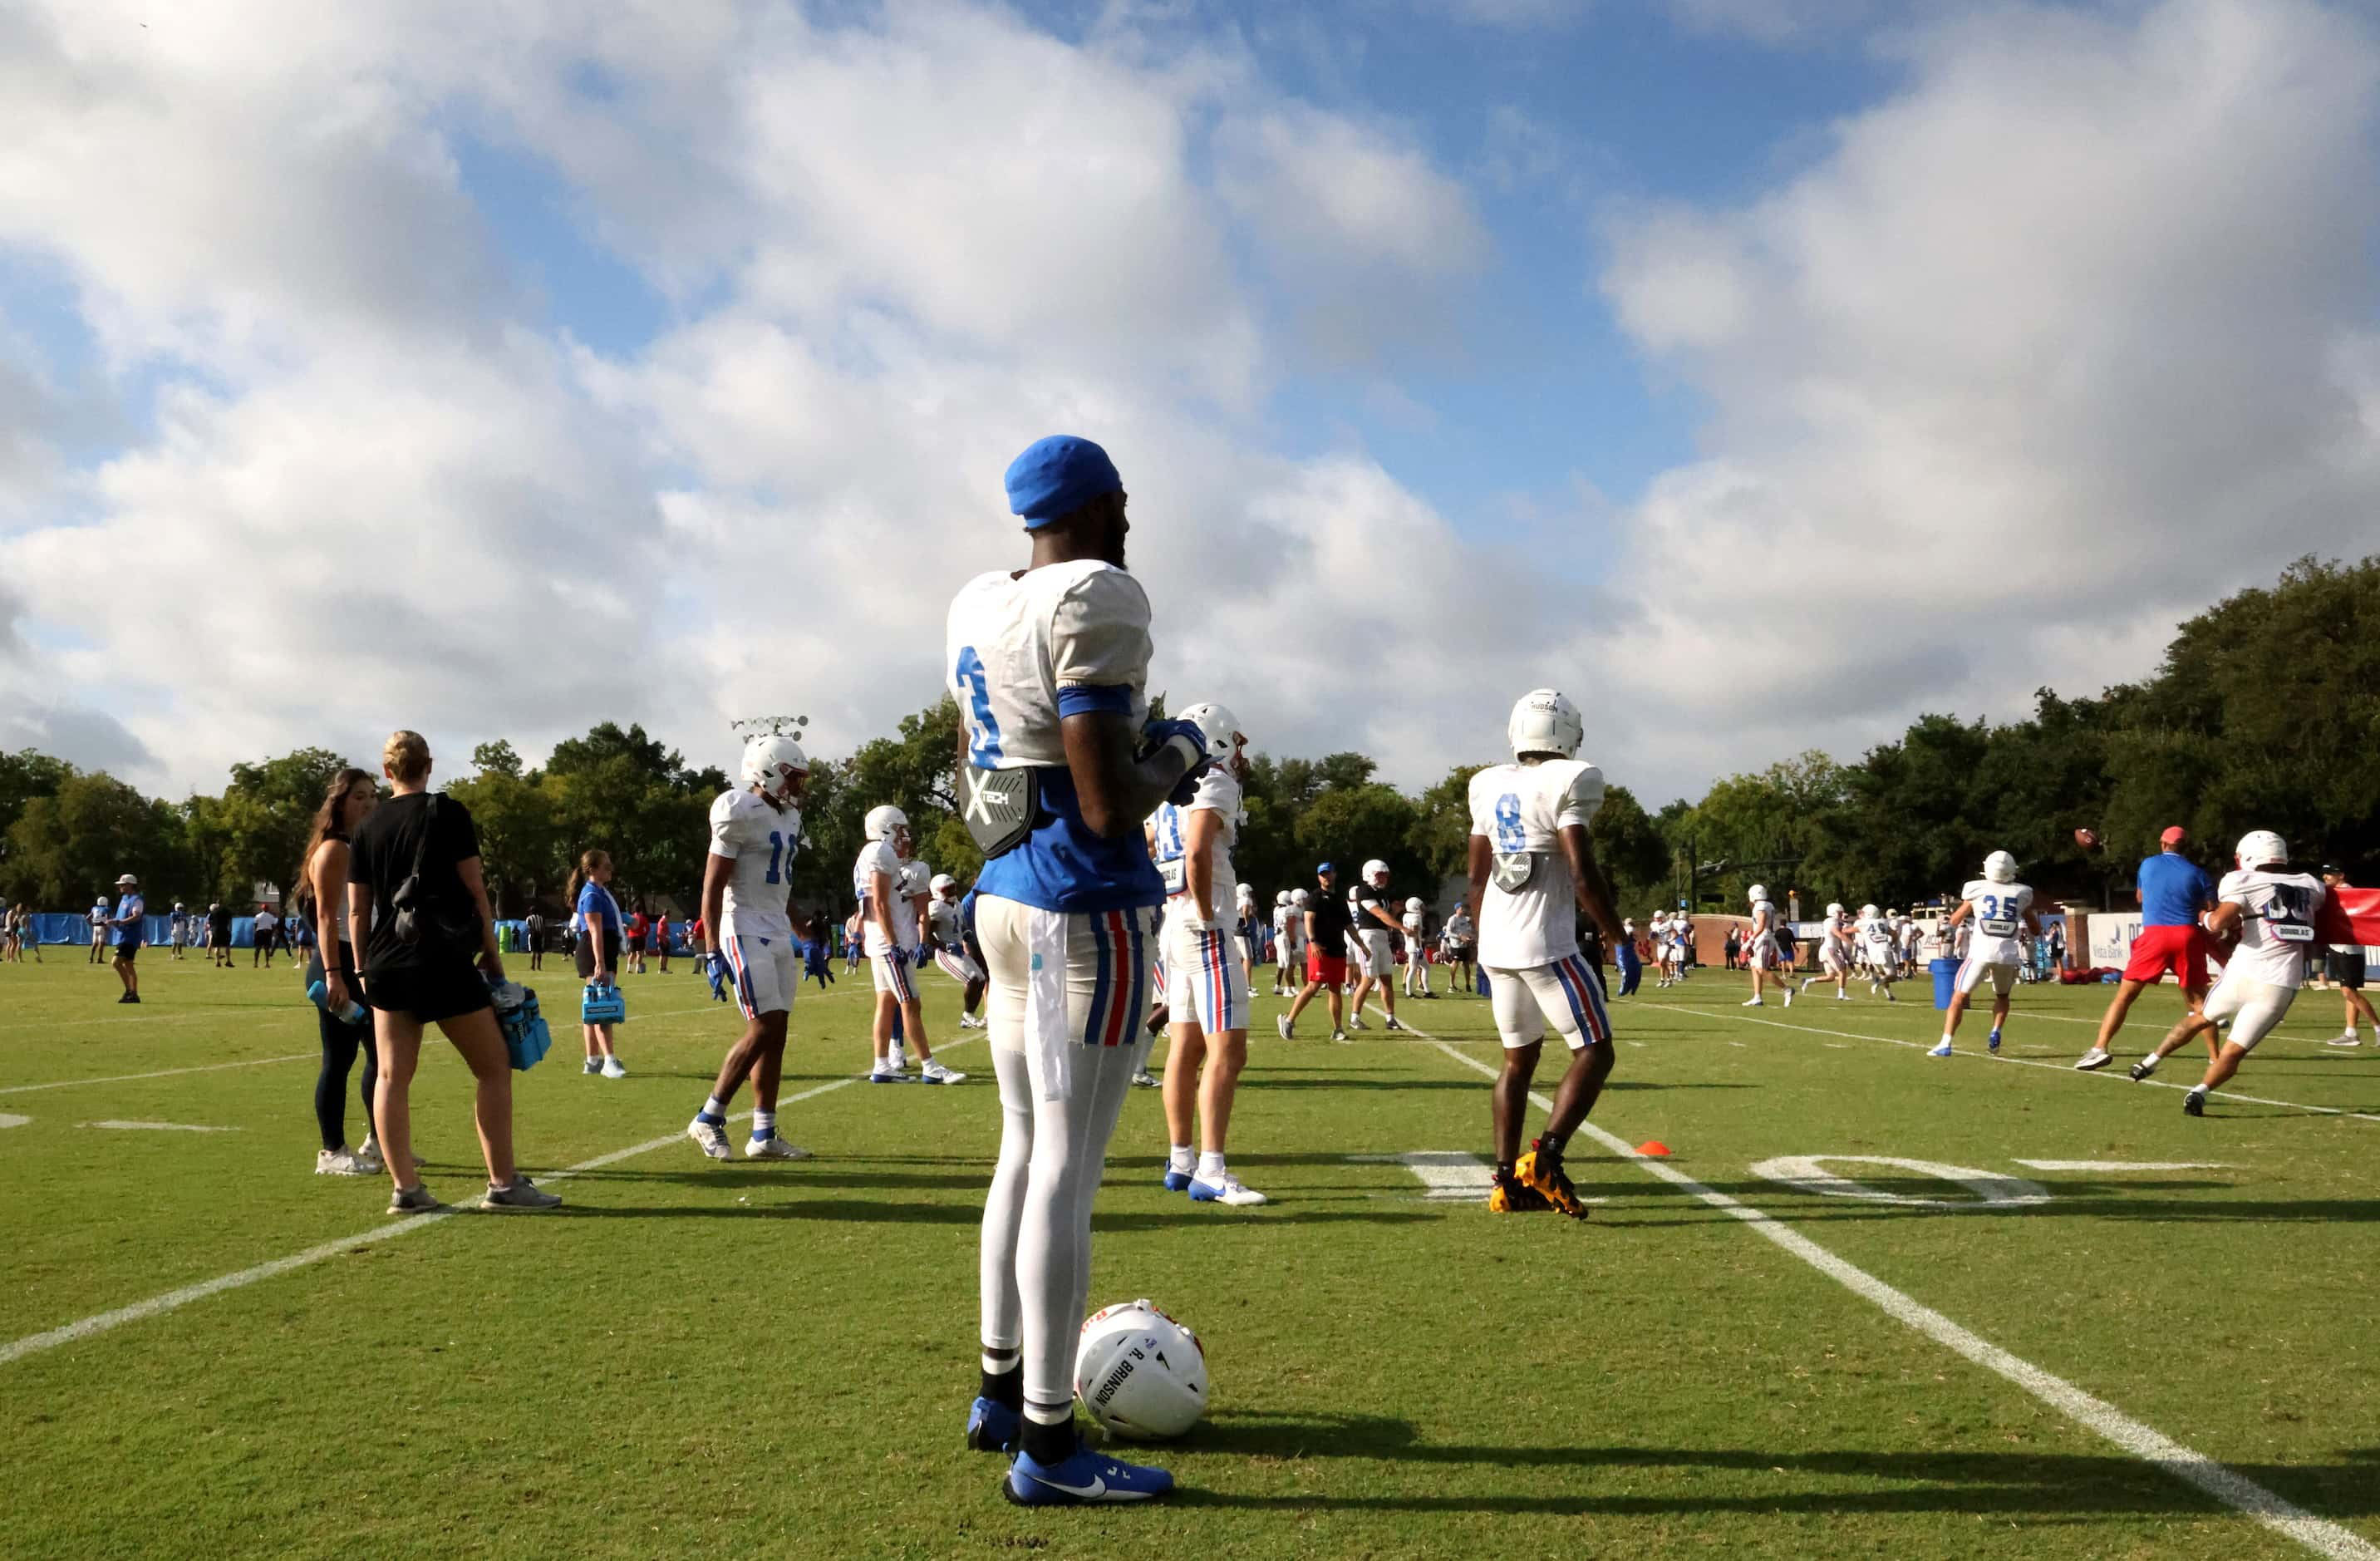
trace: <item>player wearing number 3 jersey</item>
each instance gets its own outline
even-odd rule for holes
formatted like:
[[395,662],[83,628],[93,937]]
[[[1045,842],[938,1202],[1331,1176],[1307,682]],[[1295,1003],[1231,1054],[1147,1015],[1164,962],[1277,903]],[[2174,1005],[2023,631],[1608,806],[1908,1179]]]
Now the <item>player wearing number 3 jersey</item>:
[[789,736],[767,735],[747,743],[741,769],[742,788],[720,795],[710,812],[711,837],[702,888],[703,970],[717,987],[729,978],[747,1029],[727,1054],[707,1101],[688,1127],[687,1135],[711,1159],[732,1158],[725,1128],[728,1103],[747,1075],[752,1080],[755,1108],[747,1158],[800,1160],[809,1153],[777,1135],[775,1114],[791,1006],[803,975],[788,906],[792,864],[797,850],[803,815],[795,805],[805,790],[809,765],[799,743]]
[[1161,801],[1187,802],[1214,747],[1192,721],[1148,721],[1146,682],[1151,650],[1148,599],[1124,567],[1127,525],[1122,479],[1098,445],[1058,435],[1028,447],[1005,474],[1011,510],[1024,518],[1032,551],[1026,568],[981,574],[960,590],[948,613],[945,669],[962,717],[957,760],[962,819],[987,859],[976,884],[977,929],[989,976],[989,1033],[1003,1119],[999,1157],[984,1211],[980,1274],[982,1379],[965,1426],[970,1447],[1016,1451],[1002,1491],[1025,1505],[1149,1499],[1172,1489],[1171,1474],[1083,1449],[1073,1422],[1073,1367],[1089,1281],[1090,1214],[1110,1139],[1135,1067],[1162,884],[1142,836],[1142,823]]
[[2259,830],[2242,837],[2235,851],[2237,870],[2225,875],[2216,892],[2217,903],[2208,921],[2208,932],[2218,941],[2237,934],[2237,945],[2200,1012],[2186,1015],[2149,1056],[2130,1069],[2134,1081],[2146,1078],[2164,1058],[2203,1031],[2220,1031],[2224,1041],[2199,1084],[2184,1096],[2184,1113],[2202,1116],[2207,1093],[2235,1075],[2242,1060],[2284,1018],[2304,980],[2308,956],[2318,948],[2313,925],[2328,891],[2313,874],[2288,872],[2288,848],[2279,835]]
[[[1576,914],[1584,909],[1611,946],[1623,936],[1608,885],[1595,860],[1586,830],[1605,799],[1601,771],[1573,757],[1583,738],[1583,722],[1572,701],[1555,690],[1539,689],[1518,701],[1507,727],[1515,762],[1481,769],[1470,780],[1469,912],[1478,927],[1478,963],[1489,979],[1492,1007],[1506,1055],[1491,1103],[1496,1177],[1489,1207],[1500,1213],[1555,1209],[1580,1219],[1587,1213],[1563,1169],[1563,1147],[1591,1109],[1613,1067],[1613,1041],[1598,970],[1580,954]],[[1518,1142],[1547,1022],[1572,1051],[1571,1064],[1557,1089],[1546,1128],[1524,1156]]]

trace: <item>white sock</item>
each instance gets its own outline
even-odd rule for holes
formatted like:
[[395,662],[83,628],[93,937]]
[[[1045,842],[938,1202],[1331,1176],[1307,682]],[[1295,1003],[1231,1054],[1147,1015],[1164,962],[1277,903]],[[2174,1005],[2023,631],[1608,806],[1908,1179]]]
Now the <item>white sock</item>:
[[1185,1144],[1174,1144],[1170,1147],[1169,1168],[1177,1172],[1189,1173],[1194,1167],[1194,1152],[1192,1146]]
[[756,1110],[751,1119],[751,1137],[756,1140],[765,1140],[774,1136],[776,1117],[774,1111],[765,1112]]
[[1225,1155],[1219,1152],[1202,1152],[1198,1157],[1196,1175],[1201,1181],[1218,1182],[1225,1173]]
[[700,1115],[716,1119],[723,1119],[726,1115],[726,1103],[715,1095],[707,1098],[705,1104]]

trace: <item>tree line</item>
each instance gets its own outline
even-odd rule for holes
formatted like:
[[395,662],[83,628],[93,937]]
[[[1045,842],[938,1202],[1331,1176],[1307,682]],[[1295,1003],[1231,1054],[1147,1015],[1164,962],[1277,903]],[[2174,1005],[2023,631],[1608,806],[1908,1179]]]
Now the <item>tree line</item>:
[[[2277,829],[2298,851],[2368,874],[2380,856],[2380,555],[2351,565],[2301,558],[2272,586],[2241,591],[2182,624],[2154,676],[2070,701],[2043,688],[2028,718],[2001,724],[1928,713],[1850,764],[1814,750],[1716,784],[1649,813],[1625,785],[1626,755],[1596,752],[1590,707],[1587,751],[1614,781],[1591,834],[1628,914],[1693,897],[1698,909],[1738,909],[1751,882],[1801,891],[1805,911],[1830,899],[1905,906],[1958,888],[1993,848],[2012,851],[2037,889],[2083,904],[2111,904],[2166,825],[2182,823],[2211,867],[2248,828]],[[0,896],[67,910],[132,870],[152,899],[250,904],[257,884],[290,890],[312,811],[344,758],[318,748],[232,767],[224,793],[170,802],[35,751],[0,754]],[[475,748],[470,774],[445,786],[476,817],[491,890],[502,915],[556,902],[581,851],[607,850],[625,894],[692,907],[699,889],[710,801],[730,781],[718,766],[694,766],[638,726],[601,722],[530,769],[502,738]],[[1263,894],[1311,884],[1315,863],[1331,860],[1346,875],[1374,856],[1388,862],[1399,891],[1428,897],[1465,862],[1469,762],[1414,796],[1380,780],[1368,756],[1341,751],[1318,758],[1252,756],[1235,868]],[[793,895],[811,909],[847,910],[865,811],[888,800],[908,812],[924,859],[965,882],[981,861],[955,811],[958,710],[946,696],[839,760],[814,756]],[[2098,849],[2077,844],[2078,826],[2098,832]]]

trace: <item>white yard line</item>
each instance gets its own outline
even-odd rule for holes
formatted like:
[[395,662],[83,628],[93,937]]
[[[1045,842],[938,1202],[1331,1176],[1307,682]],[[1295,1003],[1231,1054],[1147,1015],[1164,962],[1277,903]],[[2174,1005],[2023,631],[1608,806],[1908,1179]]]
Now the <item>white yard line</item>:
[[2107,1173],[2178,1171],[2184,1170],[2234,1168],[2223,1163],[2198,1162],[2021,1159],[2012,1162],[2033,1169],[2054,1172]]
[[80,1123],[83,1127],[108,1129],[139,1130],[165,1130],[204,1133],[233,1132],[244,1130],[240,1128],[117,1119],[103,1119]]
[[[164,1313],[214,1295],[269,1279],[365,1246],[383,1242],[438,1225],[465,1210],[451,1206],[437,1213],[391,1219],[383,1226],[336,1239],[235,1273],[202,1281],[0,1345],[0,1365]],[[683,1128],[547,1174],[545,1186],[686,1140]],[[863,1076],[854,1074],[781,1099],[779,1110],[860,1082]],[[964,1038],[945,1043],[941,1050],[966,1043]],[[742,1121],[751,1114],[745,1111],[730,1120]]]
[[182,1075],[263,1066],[304,1060],[319,1060],[319,1053],[306,1053],[234,1062],[174,1068],[137,1074],[0,1087],[0,1095],[150,1079]]
[[[2129,1453],[2180,1480],[2267,1528],[2333,1561],[2380,1561],[2380,1548],[2337,1523],[2313,1516],[2228,1467],[2162,1434],[2101,1399],[1998,1347],[1829,1251],[1771,1216],[1637,1152],[1624,1141],[1587,1121],[1580,1130],[1617,1154],[1712,1207],[1716,1207],[1905,1324],[2015,1384]],[[1415,1031],[1452,1059],[1492,1079],[1500,1071],[1435,1037]],[[1529,1099],[1544,1112],[1552,1109],[1548,1097],[1533,1092]]]

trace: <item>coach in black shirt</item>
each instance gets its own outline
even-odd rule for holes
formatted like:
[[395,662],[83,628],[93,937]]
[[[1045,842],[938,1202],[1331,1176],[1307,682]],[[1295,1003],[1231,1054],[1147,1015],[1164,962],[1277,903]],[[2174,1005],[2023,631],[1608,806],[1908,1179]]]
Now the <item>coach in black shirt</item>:
[[1335,889],[1335,870],[1330,861],[1317,866],[1318,891],[1309,896],[1305,914],[1308,939],[1306,981],[1286,1014],[1277,1017],[1278,1031],[1283,1040],[1294,1039],[1293,1027],[1298,1016],[1319,990],[1325,993],[1333,1025],[1332,1040],[1345,1041],[1342,986],[1346,976],[1345,940],[1354,924],[1350,906]]

